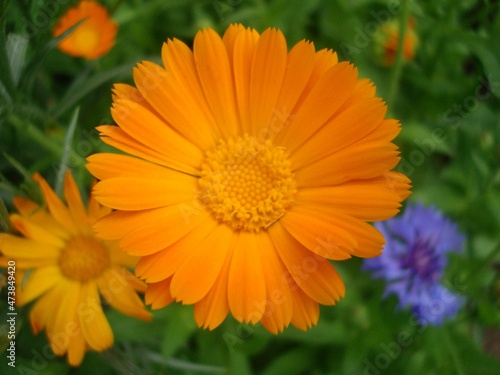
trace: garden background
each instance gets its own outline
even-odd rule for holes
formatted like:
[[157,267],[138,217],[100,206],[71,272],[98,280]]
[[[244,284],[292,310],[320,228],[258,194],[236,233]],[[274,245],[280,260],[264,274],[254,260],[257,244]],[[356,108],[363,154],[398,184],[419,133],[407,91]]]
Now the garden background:
[[[397,169],[412,180],[413,192],[408,201],[435,206],[456,222],[466,238],[465,252],[451,256],[443,283],[467,299],[458,316],[439,326],[420,326],[408,309],[398,310],[395,296],[383,297],[385,284],[361,269],[362,259],[334,263],[346,285],[346,296],[335,306],[322,306],[319,324],[305,333],[292,327],[275,337],[261,327],[241,324],[230,317],[213,332],[196,328],[191,307],[175,304],[156,312],[151,323],[136,320],[111,309],[105,311],[115,334],[115,347],[103,353],[88,352],[80,368],[72,368],[51,353],[44,332],[34,337],[29,327],[28,308],[18,308],[16,344],[16,369],[6,367],[7,321],[6,288],[2,288],[0,308],[0,345],[2,374],[264,374],[358,375],[365,374],[500,374],[500,2],[494,0],[384,1],[365,0],[351,1],[313,0],[309,1],[261,0],[111,0],[103,1],[119,26],[116,43],[109,53],[94,61],[67,56],[55,48],[58,41],[52,37],[52,27],[74,0],[0,0],[0,196],[11,213],[13,195],[36,196],[37,191],[30,175],[38,170],[59,192],[64,171],[71,169],[83,194],[87,193],[92,178],[84,167],[87,155],[110,149],[99,140],[94,126],[110,123],[111,85],[117,82],[132,83],[132,67],[143,59],[160,63],[161,42],[176,37],[190,45],[197,30],[209,26],[221,33],[234,21],[263,31],[271,26],[282,30],[290,47],[303,38],[313,41],[317,50],[328,47],[338,52],[339,60],[350,60],[359,68],[360,76],[374,80],[378,95],[388,102],[389,115],[402,121],[402,130],[395,142],[401,147],[401,161]],[[414,56],[407,61],[400,59],[394,64],[384,64],[379,27],[393,21],[406,28],[408,18],[417,37]],[[8,228],[5,212],[1,213],[3,230]]]

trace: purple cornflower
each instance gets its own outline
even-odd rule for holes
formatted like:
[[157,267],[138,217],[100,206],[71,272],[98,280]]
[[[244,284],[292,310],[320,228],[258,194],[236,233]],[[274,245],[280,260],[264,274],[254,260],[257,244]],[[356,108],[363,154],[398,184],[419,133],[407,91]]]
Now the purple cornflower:
[[425,207],[420,204],[409,204],[403,214],[387,221],[374,223],[375,227],[380,230],[386,239],[383,254],[377,258],[365,259],[363,269],[370,271],[375,279],[385,279],[387,284],[384,296],[395,294],[399,300],[399,308],[410,306],[413,312],[422,325],[441,325],[445,318],[455,316],[463,304],[463,297],[454,294],[441,283],[443,272],[447,264],[448,252],[462,252],[465,237],[458,232],[458,227],[434,207]]

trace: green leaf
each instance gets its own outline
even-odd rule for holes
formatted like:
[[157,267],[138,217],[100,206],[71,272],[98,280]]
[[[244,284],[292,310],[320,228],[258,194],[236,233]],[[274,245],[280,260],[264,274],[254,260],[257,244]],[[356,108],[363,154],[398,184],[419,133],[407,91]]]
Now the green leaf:
[[10,33],[7,38],[7,45],[6,45],[10,68],[13,81],[14,85],[18,84],[26,59],[26,53],[28,45],[28,39],[20,35]]
[[72,148],[72,142],[77,123],[79,112],[79,107],[77,107],[73,113],[66,135],[64,144],[63,151],[60,163],[60,167],[57,174],[55,191],[59,196],[62,191],[63,182],[65,173],[68,168],[68,164],[70,159]]
[[0,229],[4,232],[12,232],[12,228],[11,223],[9,218],[9,214],[7,209],[2,198],[0,196]]
[[465,42],[472,53],[475,54],[482,64],[487,78],[490,82],[489,88],[493,94],[498,98],[500,98],[500,83],[499,79],[500,67],[500,53],[498,48],[491,48],[497,41],[498,37],[494,36],[488,37],[482,37],[480,36],[467,34],[460,37]]
[[28,63],[23,73],[20,84],[23,88],[25,90],[30,92],[35,81],[36,76],[45,59],[50,52],[59,45],[59,43],[74,31],[85,19],[84,19],[79,22],[57,37],[51,39],[46,45],[41,48],[37,48],[34,54]]
[[304,373],[314,364],[314,351],[300,346],[299,348],[292,350],[286,352],[272,361],[270,365],[266,368],[262,375],[270,375],[279,374],[296,375]]
[[87,79],[77,79],[76,83],[70,87],[54,110],[53,114],[57,119],[68,110],[75,105],[84,97],[99,86],[114,79],[120,75],[131,74],[134,63],[127,63],[108,71],[95,74],[95,75]]
[[0,82],[2,82],[2,86],[3,88],[0,92],[3,92],[3,96],[10,101],[13,95],[15,86],[10,68],[9,59],[7,52],[6,20],[7,16],[7,12],[8,0],[0,0]]
[[11,165],[23,176],[25,180],[31,180],[31,173],[20,163],[13,157],[4,152],[3,154],[4,156]]
[[161,353],[166,358],[170,358],[182,347],[197,328],[192,317],[192,310],[182,306],[173,305],[169,307],[169,313],[171,318],[166,320],[165,327],[165,333]]

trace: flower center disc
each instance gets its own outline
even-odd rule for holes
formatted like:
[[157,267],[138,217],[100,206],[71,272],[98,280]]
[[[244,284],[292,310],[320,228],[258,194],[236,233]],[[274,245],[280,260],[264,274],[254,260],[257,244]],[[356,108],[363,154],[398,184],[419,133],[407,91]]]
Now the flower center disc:
[[58,263],[63,275],[70,279],[76,280],[82,282],[86,282],[101,275],[110,265],[111,261],[109,251],[96,239],[90,236],[75,236],[68,241],[65,247],[62,251]]
[[213,151],[207,152],[202,168],[202,175],[199,181],[200,193],[200,200],[213,214],[218,221],[226,223],[236,230],[258,231],[268,227],[282,216],[293,202],[296,189],[296,183],[292,173],[290,163],[283,148],[273,147],[270,141],[260,142],[254,137],[246,136],[235,140],[221,141]]
[[73,36],[73,44],[78,47],[78,49],[87,53],[94,51],[98,47],[99,43],[99,35],[97,31],[92,24],[88,24],[85,20],[84,23],[79,26],[70,37]]

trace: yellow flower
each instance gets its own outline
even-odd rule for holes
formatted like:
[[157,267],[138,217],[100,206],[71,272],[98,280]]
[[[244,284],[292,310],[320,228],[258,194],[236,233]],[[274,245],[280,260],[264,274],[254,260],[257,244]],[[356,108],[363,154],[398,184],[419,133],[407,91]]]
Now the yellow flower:
[[197,325],[212,329],[218,326],[230,312],[240,322],[262,323],[270,332],[277,333],[290,324],[304,330],[318,322],[319,304],[334,305],[344,294],[344,284],[329,260],[342,260],[355,256],[372,257],[380,254],[385,239],[368,221],[387,219],[396,214],[401,202],[409,193],[409,181],[404,175],[391,171],[399,161],[397,148],[391,141],[399,132],[398,120],[384,119],[386,108],[381,99],[374,97],[375,88],[367,79],[358,79],[356,69],[347,62],[338,63],[336,54],[328,50],[316,51],[312,43],[301,40],[288,53],[285,38],[279,30],[268,29],[261,34],[240,25],[231,25],[222,38],[213,30],[205,29],[196,34],[193,51],[178,40],[170,40],[162,46],[163,67],[146,61],[134,68],[135,87],[119,84],[115,86],[112,113],[118,126],[99,126],[103,141],[129,154],[100,153],[89,157],[88,169],[100,180],[94,190],[97,201],[118,210],[96,223],[96,232],[105,239],[118,239],[125,252],[142,257],[136,268],[136,274],[147,281],[146,302],[156,309],[175,301],[193,305]]
[[15,260],[16,274],[16,304],[22,306],[37,299],[30,312],[30,321],[35,334],[45,329],[53,352],[58,356],[67,353],[68,361],[72,366],[77,366],[82,362],[85,351],[89,349],[101,351],[113,345],[113,333],[101,306],[99,294],[113,307],[125,314],[149,321],[151,316],[135,291],[145,292],[145,285],[124,267],[134,267],[137,259],[124,253],[119,249],[117,241],[103,241],[95,237],[91,226],[97,219],[109,213],[110,209],[103,207],[91,196],[87,210],[82,202],[80,194],[72,176],[68,173],[65,178],[64,193],[67,205],[63,203],[40,175],[35,174],[33,178],[39,184],[47,206],[41,206],[25,198],[15,197],[14,203],[19,213],[10,216],[13,227],[25,238],[4,233],[0,235],[0,250],[3,254],[1,264],[5,266]]
[[82,0],[77,6],[70,8],[54,27],[53,33],[55,37],[59,36],[79,22],[85,19],[71,34],[61,41],[58,47],[62,52],[75,57],[82,57],[88,59],[95,59],[107,53],[113,47],[118,28],[118,26],[110,17],[105,7],[91,0]]

